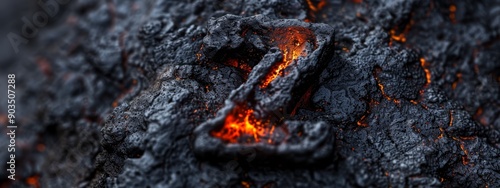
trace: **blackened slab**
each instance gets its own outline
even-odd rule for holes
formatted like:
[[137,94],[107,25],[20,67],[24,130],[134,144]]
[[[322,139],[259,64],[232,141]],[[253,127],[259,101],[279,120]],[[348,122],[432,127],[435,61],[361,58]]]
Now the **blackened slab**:
[[[218,61],[228,54],[237,51],[243,55],[229,54],[240,58],[254,57],[252,53],[263,54],[255,65],[249,65],[252,69],[245,83],[233,91],[216,117],[201,124],[195,131],[194,151],[199,157],[206,158],[227,159],[237,157],[241,151],[254,150],[256,155],[254,160],[275,160],[299,163],[314,163],[329,156],[333,153],[333,143],[334,137],[328,125],[324,122],[292,121],[286,121],[291,110],[295,106],[307,87],[317,79],[316,75],[331,59],[333,55],[333,29],[329,25],[308,23],[296,20],[270,20],[262,16],[247,17],[245,18],[229,15],[209,22],[208,34],[204,39],[204,55],[210,61]],[[251,62],[246,59],[242,62]]]

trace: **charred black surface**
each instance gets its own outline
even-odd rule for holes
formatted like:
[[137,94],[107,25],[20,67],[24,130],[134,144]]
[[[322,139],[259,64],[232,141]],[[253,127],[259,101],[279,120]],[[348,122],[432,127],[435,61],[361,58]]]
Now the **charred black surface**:
[[[61,11],[16,55],[10,51],[0,51],[1,76],[16,73],[18,124],[17,182],[6,181],[7,171],[0,171],[1,186],[29,187],[264,187],[500,187],[500,59],[499,20],[500,2],[494,1],[323,0],[286,0],[156,1],[78,0],[61,7]],[[213,132],[226,122],[228,115],[238,106],[243,104],[252,109],[256,117],[278,116],[272,120],[284,128],[274,133],[287,142],[253,142],[252,134],[244,136],[234,143],[220,139]],[[307,53],[297,58],[272,81],[264,84],[270,70],[288,58],[279,42],[287,32],[272,32],[275,28],[304,27],[314,35],[305,34]],[[0,8],[11,17],[20,20],[0,29],[3,36],[22,27],[21,18],[38,10],[33,2],[16,1]],[[6,111],[0,110],[1,128],[6,124]],[[0,163],[6,164],[7,152],[1,149]],[[7,39],[0,44],[11,49]],[[7,16],[0,16],[2,23],[8,21]],[[7,140],[5,133],[0,135],[0,140]],[[6,147],[6,142],[0,142],[0,148]]]
[[[235,158],[242,151],[249,150],[255,153],[252,160],[268,161],[278,161],[289,160],[294,163],[315,163],[332,156],[334,136],[330,133],[331,127],[323,123],[312,123],[304,121],[286,122],[285,116],[291,113],[290,108],[297,105],[298,97],[304,94],[304,85],[310,82],[315,82],[314,76],[330,61],[333,55],[333,28],[320,24],[311,24],[294,20],[273,20],[260,16],[244,18],[229,15],[209,22],[209,33],[204,39],[204,52],[210,61],[214,61],[213,54],[223,54],[233,49],[239,49],[238,53],[255,53],[253,49],[267,51],[258,64],[251,68],[247,81],[231,93],[217,117],[202,124],[195,131],[194,152],[198,154],[201,159],[210,157],[225,160]],[[253,134],[250,143],[246,143],[244,136],[245,131]],[[235,143],[225,143],[229,134],[236,134],[237,138],[230,137]],[[245,126],[244,131],[230,126]],[[255,122],[248,119],[255,116]],[[271,129],[269,131],[258,129]]]

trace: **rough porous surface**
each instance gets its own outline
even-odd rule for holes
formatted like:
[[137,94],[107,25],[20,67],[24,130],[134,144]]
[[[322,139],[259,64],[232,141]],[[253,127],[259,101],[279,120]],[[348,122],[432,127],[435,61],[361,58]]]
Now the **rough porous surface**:
[[[500,187],[500,1],[364,0],[248,0],[169,0],[74,0],[61,7],[59,13],[26,45],[21,45],[19,54],[14,54],[5,36],[1,41],[0,62],[2,79],[12,72],[16,74],[17,120],[16,181],[7,180],[7,171],[0,170],[0,186],[25,187],[33,186],[52,187],[420,187]],[[250,79],[246,67],[227,65],[224,54],[230,54],[231,58],[244,58],[251,69],[266,55],[267,46],[257,40],[236,41],[226,37],[209,35],[218,28],[231,28],[235,25],[218,25],[217,20],[231,18],[223,24],[235,24],[256,15],[265,17],[277,26],[290,22],[303,24],[323,24],[333,30],[334,48],[324,50],[333,57],[319,70],[314,79],[307,79],[303,91],[286,93],[298,107],[293,112],[284,114],[292,127],[309,126],[306,122],[318,122],[328,127],[333,153],[316,165],[305,165],[297,161],[284,163],[274,156],[272,161],[267,161],[251,148],[221,160],[195,155],[195,129],[204,123],[217,118],[231,94]],[[22,16],[29,17],[40,9],[32,0],[6,2],[0,9],[0,21],[8,23],[1,30],[1,37],[10,32],[20,33]],[[0,131],[5,132],[7,101],[0,101]],[[6,164],[8,154],[6,149],[0,149],[0,164]],[[240,51],[251,45],[256,51]],[[1,133],[0,140],[8,140],[7,134]],[[0,87],[6,88],[7,81],[0,81]],[[0,148],[7,148],[7,142],[1,141]],[[264,32],[267,28],[253,28]],[[1,93],[0,98],[6,98],[6,93]]]

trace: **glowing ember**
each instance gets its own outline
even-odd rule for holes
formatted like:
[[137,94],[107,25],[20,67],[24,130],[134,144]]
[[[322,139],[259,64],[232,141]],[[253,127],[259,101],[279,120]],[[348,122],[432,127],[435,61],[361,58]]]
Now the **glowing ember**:
[[322,9],[326,4],[326,0],[320,0],[320,2],[318,2],[315,6],[313,2],[310,1],[312,0],[306,0],[308,6],[310,10],[314,11],[315,12],[316,12]]
[[390,31],[391,39],[395,41],[402,42],[402,43],[406,42],[406,37],[405,37],[404,33],[402,33],[396,34],[396,30],[395,29],[391,29]]
[[301,56],[305,56],[308,54],[304,51],[308,43],[315,44],[309,40],[314,39],[313,32],[305,28],[299,27],[290,27],[286,28],[278,28],[273,31],[271,35],[272,39],[271,39],[278,48],[282,51],[283,55],[283,59],[281,62],[277,62],[272,68],[261,84],[261,88],[266,88],[274,79],[285,74],[285,69],[291,64],[295,61]]
[[236,59],[230,59],[226,62],[225,63],[226,65],[231,66],[237,68],[241,70],[247,75],[251,72],[252,68],[248,64],[241,62]]
[[461,136],[460,139],[463,140],[473,140],[477,138],[476,136]]
[[26,179],[26,183],[32,187],[39,188],[40,186],[39,181],[39,177],[38,175],[34,175],[34,176],[29,177]]
[[[219,130],[213,131],[211,136],[217,137],[223,140],[230,143],[237,143],[239,139],[246,135],[249,136],[247,142],[260,142],[263,137],[269,137],[274,131],[275,127],[267,120],[262,121],[258,119],[254,116],[254,110],[246,107],[235,107],[227,116],[224,123],[223,127]],[[272,140],[267,140],[268,144]],[[250,139],[253,138],[253,140]]]

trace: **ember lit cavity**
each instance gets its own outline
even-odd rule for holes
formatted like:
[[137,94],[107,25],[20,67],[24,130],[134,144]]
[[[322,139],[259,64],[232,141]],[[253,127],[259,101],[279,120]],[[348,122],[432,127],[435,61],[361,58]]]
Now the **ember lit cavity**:
[[[331,59],[333,54],[324,54],[328,51],[333,49],[332,29],[322,24],[310,24],[296,20],[285,20],[281,22],[272,22],[263,17],[258,16],[247,18],[227,16],[213,22],[228,22],[227,25],[240,25],[240,27],[224,28],[214,25],[209,26],[212,34],[205,37],[205,45],[212,49],[219,49],[219,51],[206,51],[207,57],[217,57],[209,55],[221,53],[226,50],[232,50],[230,45],[228,49],[217,47],[210,47],[212,42],[222,38],[231,38],[244,44],[250,44],[243,47],[236,45],[238,49],[251,50],[259,48],[268,50],[262,58],[252,69],[245,82],[232,92],[215,118],[202,123],[195,131],[196,140],[194,148],[200,158],[212,158],[218,156],[218,160],[236,155],[239,149],[257,149],[256,160],[262,160],[268,158],[279,160],[282,156],[291,155],[284,158],[282,162],[315,163],[332,154],[332,137],[328,137],[330,129],[323,122],[293,121],[292,116],[296,114],[297,108],[305,104],[310,97],[312,88],[305,83],[315,80],[314,73],[318,71]],[[247,22],[255,24],[244,28],[243,35],[237,35],[221,36],[221,33],[240,33],[241,25],[246,26]],[[266,47],[253,45],[247,38],[253,41],[265,40]],[[292,153],[308,156],[310,158],[295,157]],[[230,32],[225,30],[236,30]]]
[[221,139],[226,142],[232,143],[236,143],[243,138],[248,137],[244,142],[251,143],[260,142],[263,140],[269,143],[273,143],[271,138],[277,126],[269,119],[264,120],[256,118],[254,114],[255,111],[245,106],[236,106],[227,116],[224,122],[224,126],[219,130],[213,131],[211,132],[212,136],[217,137]]
[[314,2],[317,0],[306,0],[307,6],[308,4],[309,9],[315,12],[319,11],[320,10],[324,7],[325,7],[326,3],[326,0],[319,0],[318,2]]

